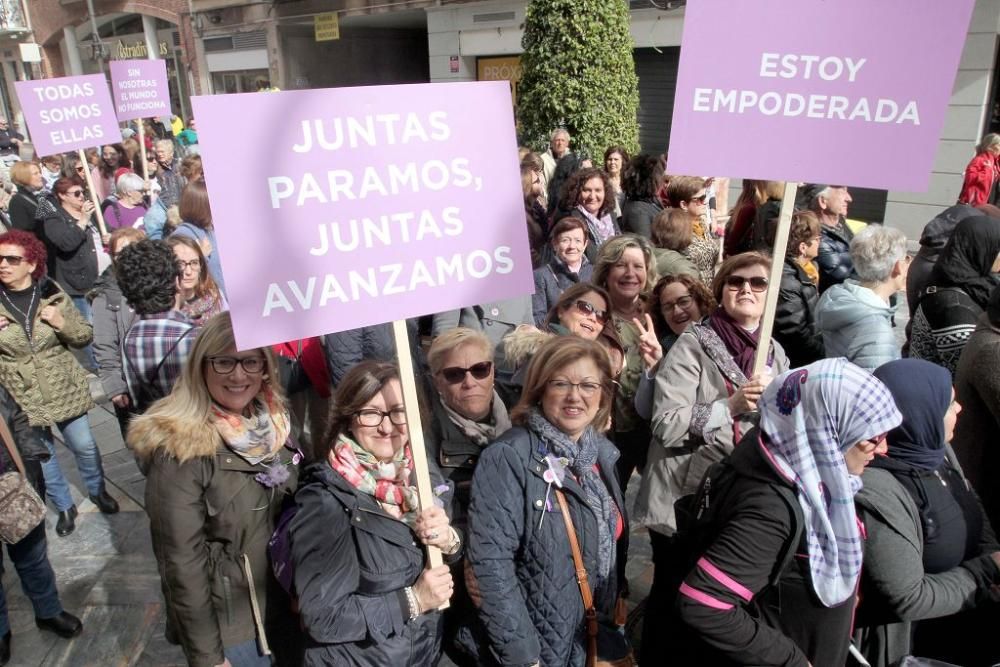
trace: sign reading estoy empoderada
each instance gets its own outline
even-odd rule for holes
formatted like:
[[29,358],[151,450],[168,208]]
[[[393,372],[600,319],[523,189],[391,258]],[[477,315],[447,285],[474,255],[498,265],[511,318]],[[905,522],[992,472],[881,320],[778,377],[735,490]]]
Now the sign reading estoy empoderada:
[[171,111],[170,106],[168,83],[165,60],[136,60],[110,61],[112,95],[117,117],[121,121],[158,116],[170,116]]
[[15,88],[35,150],[41,156],[49,155],[121,141],[121,137],[105,78],[100,74],[14,82]]
[[244,349],[421,315],[532,293],[533,281],[522,200],[509,86],[505,81],[366,87],[193,97],[218,244],[239,348]]
[[[913,191],[926,190],[975,0],[835,0],[757,0],[748,3],[729,0],[700,0],[687,4],[668,156],[668,172],[776,180],[816,182]],[[717,40],[720,34],[728,36],[723,44]]]

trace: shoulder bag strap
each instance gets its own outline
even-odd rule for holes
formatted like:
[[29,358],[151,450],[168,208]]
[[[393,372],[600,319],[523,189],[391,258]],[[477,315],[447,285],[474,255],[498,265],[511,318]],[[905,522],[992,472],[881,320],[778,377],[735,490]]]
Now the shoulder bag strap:
[[587,654],[586,663],[587,667],[594,667],[597,655],[597,643],[598,625],[591,590],[576,533],[565,496],[561,489],[554,489],[565,524],[574,562],[579,587],[584,606],[587,636]]
[[14,463],[21,475],[27,480],[27,477],[22,459],[16,446],[14,443],[12,435],[6,420],[0,417],[0,438],[2,438],[7,449],[11,456]]

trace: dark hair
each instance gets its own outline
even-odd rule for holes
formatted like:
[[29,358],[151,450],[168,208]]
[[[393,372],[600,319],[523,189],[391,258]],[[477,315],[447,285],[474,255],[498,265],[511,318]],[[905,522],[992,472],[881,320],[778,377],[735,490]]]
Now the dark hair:
[[620,155],[622,160],[622,168],[623,170],[629,161],[629,156],[624,147],[617,145],[613,145],[605,150],[603,158],[602,168],[605,166],[609,158],[616,153]]
[[597,214],[598,219],[614,211],[615,204],[614,189],[608,176],[602,168],[592,167],[577,171],[565,182],[560,199],[560,208],[564,211],[571,211],[577,207],[581,193],[586,183],[595,178],[599,178],[602,182],[605,193],[604,201],[601,208]]
[[682,176],[672,176],[666,190],[667,197],[671,206],[679,208],[682,202],[690,202],[691,198],[700,190],[705,188],[706,179],[702,177]]
[[[67,178],[80,178],[76,168],[81,164],[81,162],[78,156],[74,154],[68,154],[63,157],[63,162],[61,170],[62,177]],[[87,168],[86,163],[82,163],[85,169]]]
[[212,217],[209,198],[204,180],[198,180],[190,181],[182,191],[179,204],[179,214],[183,222],[188,222],[202,229],[210,229],[212,225]]
[[655,200],[657,193],[663,182],[664,176],[663,162],[658,158],[649,154],[641,154],[632,158],[625,166],[622,171],[621,182],[622,189],[627,199],[632,200]]
[[572,216],[568,216],[561,219],[553,225],[549,233],[549,240],[554,243],[560,235],[569,231],[577,229],[582,230],[585,242],[589,240],[589,231],[586,224],[582,219]]
[[559,159],[547,186],[548,210],[550,214],[559,208],[566,212],[572,210],[576,205],[575,199],[569,207],[563,206],[563,196],[570,181],[580,168],[580,157],[573,151],[569,151]]
[[40,280],[45,274],[47,269],[47,253],[45,245],[32,233],[26,231],[13,229],[0,235],[0,244],[16,245],[23,250],[24,261],[35,264],[31,277],[36,281]]
[[65,176],[56,180],[53,185],[51,190],[54,195],[65,195],[69,189],[75,186],[85,187],[82,179],[77,176],[65,177]]
[[799,247],[801,243],[810,243],[812,239],[821,234],[820,222],[818,217],[813,211],[797,211],[792,216],[790,225],[786,256],[795,258],[799,255]]
[[333,400],[333,406],[329,414],[329,424],[326,437],[313,442],[313,452],[314,460],[325,461],[338,438],[349,431],[355,414],[388,384],[393,379],[399,379],[399,370],[395,364],[370,360],[365,360],[353,366],[344,376],[337,386]]
[[[731,256],[722,263],[714,277],[712,284],[712,292],[716,301],[720,303],[726,281],[734,272],[743,268],[757,265],[762,266],[769,274],[771,266],[771,256],[760,252],[750,251]],[[776,288],[780,286],[772,286]]]
[[563,291],[548,312],[543,323],[543,327],[547,328],[551,324],[560,322],[560,312],[566,310],[579,299],[585,295],[591,293],[596,293],[605,301],[606,309],[610,310],[611,306],[611,299],[606,289],[594,284],[584,282],[575,284]]
[[144,315],[164,312],[175,308],[176,282],[179,274],[173,250],[165,241],[145,239],[131,244],[122,249],[115,260],[114,271],[122,294],[139,315]]
[[[218,300],[221,294],[218,286],[208,269],[208,264],[200,243],[194,239],[186,236],[173,235],[165,240],[172,251],[176,246],[183,245],[196,254],[200,264],[198,283],[195,288],[195,294],[198,299],[209,295]],[[179,270],[180,275],[184,273]]]
[[704,284],[696,277],[686,274],[666,274],[659,279],[652,291],[647,306],[647,312],[651,315],[658,340],[672,331],[662,316],[661,296],[664,289],[671,284],[680,283],[686,287],[698,306],[699,310],[703,316],[712,312],[716,307],[716,301]]
[[[112,178],[120,166],[128,167],[126,153],[124,147],[119,143],[109,144],[101,146],[101,158],[98,164],[99,171],[104,178]],[[116,151],[118,158],[115,164],[108,166],[103,157],[104,148],[110,146]]]
[[690,215],[681,209],[671,208],[660,211],[653,220],[650,229],[650,239],[656,247],[682,252],[690,246],[693,240],[693,222]]

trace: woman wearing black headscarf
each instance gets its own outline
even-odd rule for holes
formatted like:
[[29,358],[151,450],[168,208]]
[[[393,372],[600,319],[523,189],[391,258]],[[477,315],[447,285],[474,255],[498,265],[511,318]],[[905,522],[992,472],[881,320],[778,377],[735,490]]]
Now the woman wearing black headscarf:
[[[991,587],[1000,581],[1000,549],[976,495],[968,485],[949,445],[960,408],[955,400],[948,371],[923,360],[906,359],[888,362],[873,373],[888,387],[903,417],[902,423],[887,434],[888,454],[873,461],[862,477],[863,488],[856,498],[859,516],[866,526],[865,565],[857,632],[859,646],[873,667],[887,667],[910,653],[970,666],[1000,661],[1000,650],[981,640],[987,623],[997,623],[997,607],[988,603]],[[958,614],[979,605],[985,605],[974,612]],[[921,621],[916,633],[910,624]]]
[[977,320],[986,307],[992,289],[1000,283],[996,274],[1000,267],[1000,222],[988,217],[972,217],[958,224],[933,269],[928,286],[923,290],[913,318],[910,342],[910,356],[936,363],[954,374],[961,352],[975,328]]

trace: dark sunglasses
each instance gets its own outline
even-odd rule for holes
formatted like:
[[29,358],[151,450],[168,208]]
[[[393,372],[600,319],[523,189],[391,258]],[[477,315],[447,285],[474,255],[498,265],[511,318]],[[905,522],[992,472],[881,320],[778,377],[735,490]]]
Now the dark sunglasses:
[[708,194],[706,193],[696,197],[692,197],[689,202],[696,202],[704,204],[708,201]]
[[591,315],[595,317],[597,321],[604,325],[608,320],[608,311],[597,308],[592,304],[582,299],[575,301],[574,305],[578,311],[586,315]]
[[0,265],[4,262],[13,267],[19,266],[25,258],[21,256],[11,255],[0,255]]
[[461,382],[465,379],[466,373],[470,373],[475,380],[482,380],[488,377],[492,371],[493,363],[488,361],[475,364],[468,368],[454,367],[447,367],[438,372],[450,384],[457,384]]
[[767,290],[769,282],[767,278],[761,277],[747,277],[735,275],[731,275],[726,278],[725,284],[729,288],[735,290],[739,290],[743,288],[744,284],[749,284],[751,291],[756,293],[760,293]]
[[81,190],[75,190],[73,191],[68,191],[67,190],[66,195],[76,198],[83,198],[85,193]]

